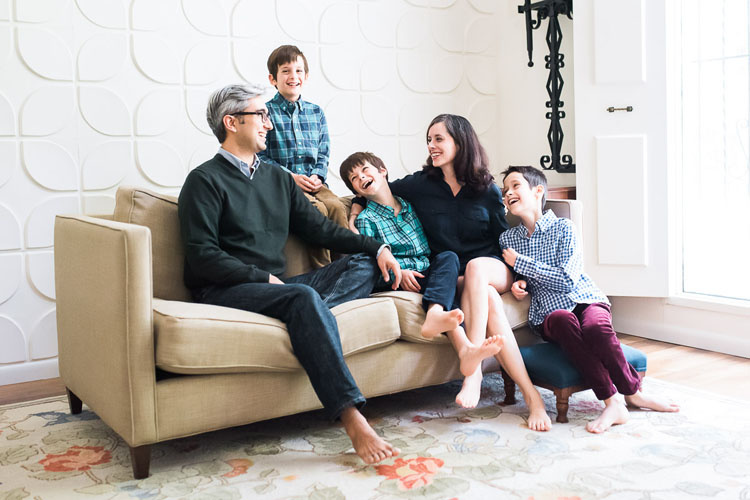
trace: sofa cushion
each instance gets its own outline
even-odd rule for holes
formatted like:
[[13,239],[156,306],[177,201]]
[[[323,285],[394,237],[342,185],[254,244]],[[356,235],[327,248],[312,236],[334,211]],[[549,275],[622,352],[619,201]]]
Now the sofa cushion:
[[[302,368],[293,353],[285,323],[259,314],[236,309],[209,305],[154,299],[154,325],[156,349],[156,363],[159,368],[169,372],[185,374],[210,374],[219,373],[292,371]],[[400,334],[396,308],[391,300],[370,298],[347,302],[332,309],[340,330],[344,357],[388,345],[398,339]]]
[[[386,297],[391,298],[396,306],[401,332],[401,338],[406,341],[418,343],[445,343],[450,342],[445,335],[440,335],[432,339],[427,339],[421,336],[421,327],[425,318],[425,313],[422,307],[422,295],[414,292],[398,291],[387,291],[373,294],[373,297]],[[512,293],[508,292],[502,295],[505,314],[513,330],[528,323],[529,297],[520,302],[514,299]]]

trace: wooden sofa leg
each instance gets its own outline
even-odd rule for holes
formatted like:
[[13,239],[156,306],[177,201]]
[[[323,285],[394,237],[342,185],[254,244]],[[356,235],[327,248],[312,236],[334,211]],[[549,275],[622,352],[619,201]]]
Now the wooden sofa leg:
[[82,411],[82,403],[81,399],[76,396],[71,390],[66,387],[66,389],[70,411],[74,415],[80,414]]
[[131,461],[133,472],[134,479],[144,479],[149,476],[150,460],[150,445],[142,445],[144,446],[130,447]]
[[505,398],[503,401],[503,405],[512,405],[516,404],[515,391],[516,393],[516,385],[512,378],[503,370],[501,370],[502,377],[504,382]]
[[568,419],[567,414],[569,407],[569,398],[571,395],[571,391],[564,389],[555,389],[554,391],[556,398],[556,405],[557,413],[556,422],[561,423],[568,423]]

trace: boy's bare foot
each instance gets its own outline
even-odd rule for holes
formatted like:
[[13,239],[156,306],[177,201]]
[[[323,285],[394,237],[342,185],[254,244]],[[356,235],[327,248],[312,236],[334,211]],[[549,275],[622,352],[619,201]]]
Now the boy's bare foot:
[[449,311],[445,311],[440,305],[434,304],[428,308],[425,321],[421,328],[421,333],[424,338],[431,339],[444,332],[451,331],[460,325],[464,319],[464,314],[460,309],[456,309]]
[[586,431],[593,433],[603,433],[612,426],[626,423],[630,417],[626,406],[616,395],[604,401],[606,406],[601,414],[597,418],[586,425]]
[[626,404],[638,408],[644,408],[662,412],[678,412],[680,409],[679,405],[668,400],[647,395],[639,390],[635,394],[624,397]]
[[462,387],[455,400],[457,404],[464,408],[473,408],[477,406],[480,397],[482,378],[483,378],[481,370],[477,369],[474,373],[464,378]]
[[356,454],[367,464],[373,464],[394,456],[396,456],[400,453],[399,449],[394,447],[379,437],[375,432],[361,413],[354,407],[348,407],[341,414],[341,419],[347,434],[351,440]]
[[527,403],[530,412],[527,425],[531,430],[543,432],[550,431],[552,424],[551,420],[546,411],[544,403],[540,395],[535,388],[531,394],[524,394],[524,398]]
[[466,378],[477,370],[483,360],[498,353],[502,348],[504,341],[501,336],[492,336],[485,339],[483,343],[479,346],[475,346],[469,342],[458,352],[460,363],[460,371]]

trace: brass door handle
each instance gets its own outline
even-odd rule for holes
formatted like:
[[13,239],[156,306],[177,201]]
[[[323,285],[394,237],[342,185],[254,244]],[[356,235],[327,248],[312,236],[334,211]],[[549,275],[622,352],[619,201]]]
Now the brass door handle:
[[614,107],[610,107],[606,108],[608,112],[612,113],[616,111],[621,111],[632,112],[633,110],[633,106],[629,106],[625,107],[618,108]]

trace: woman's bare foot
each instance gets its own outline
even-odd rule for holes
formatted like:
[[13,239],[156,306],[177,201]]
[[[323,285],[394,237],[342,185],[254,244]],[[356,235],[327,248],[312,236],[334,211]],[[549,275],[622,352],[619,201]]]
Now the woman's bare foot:
[[481,369],[477,369],[474,373],[464,378],[462,387],[455,400],[457,404],[464,408],[473,408],[477,406],[481,392],[482,374]]
[[502,348],[504,341],[501,336],[492,336],[485,339],[483,343],[479,346],[475,346],[468,341],[462,349],[457,353],[460,361],[460,370],[463,376],[467,377],[474,373],[481,364],[483,360],[498,353]]
[[629,418],[629,414],[627,408],[623,402],[616,395],[604,401],[605,405],[605,409],[597,418],[586,425],[586,431],[593,433],[603,433],[612,426],[626,423]]
[[431,304],[427,312],[425,321],[421,328],[421,333],[423,337],[430,339],[435,337],[441,333],[451,331],[460,325],[464,319],[464,313],[459,309],[455,309],[450,311],[446,311],[438,304]]
[[549,431],[551,428],[552,422],[546,411],[544,403],[538,391],[534,388],[532,393],[523,395],[530,412],[527,425],[531,430],[543,432]]
[[379,437],[375,432],[361,413],[354,407],[349,407],[342,412],[340,417],[346,432],[352,442],[356,454],[367,464],[373,464],[394,456],[396,456],[400,453],[399,449],[394,447]]
[[625,402],[632,407],[649,409],[661,412],[677,412],[680,410],[679,405],[669,400],[654,397],[649,395],[645,395],[642,391],[638,390],[635,394],[628,396],[624,396]]

